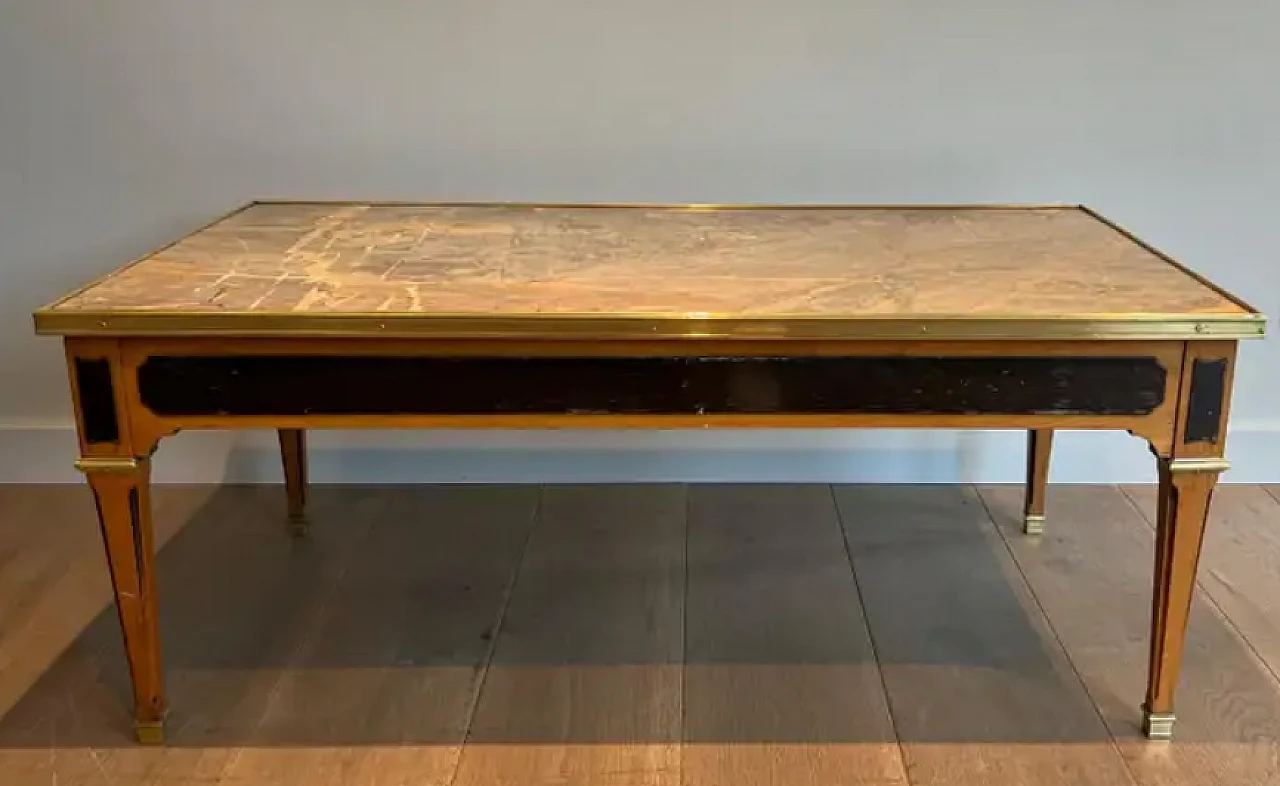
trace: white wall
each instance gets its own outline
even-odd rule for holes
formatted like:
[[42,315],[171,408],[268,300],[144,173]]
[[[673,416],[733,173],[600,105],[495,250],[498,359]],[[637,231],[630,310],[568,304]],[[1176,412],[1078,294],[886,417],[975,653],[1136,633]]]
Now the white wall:
[[[656,0],[644,2],[480,0],[0,0],[0,481],[71,479],[68,405],[58,343],[32,337],[28,312],[65,290],[252,197],[779,202],[1068,201],[1093,205],[1273,314],[1280,313],[1280,159],[1276,130],[1280,120],[1280,4],[1266,0],[1098,0],[959,3],[950,0]],[[1017,435],[762,433],[333,435],[322,442],[316,470],[322,479],[641,478],[1018,479],[1023,461]],[[1232,449],[1236,480],[1280,480],[1280,348],[1273,340],[1249,344],[1241,360]],[[276,478],[269,440],[185,434],[161,452],[161,479]],[[1063,440],[1055,480],[1126,480],[1150,477],[1143,447],[1123,435],[1080,435]]]

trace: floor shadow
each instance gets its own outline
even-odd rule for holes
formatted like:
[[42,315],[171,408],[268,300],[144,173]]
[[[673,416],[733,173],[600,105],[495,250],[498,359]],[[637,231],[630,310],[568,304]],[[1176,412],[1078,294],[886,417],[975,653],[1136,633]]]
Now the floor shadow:
[[982,742],[1061,743],[1093,741],[1110,737],[1079,679],[1075,674],[979,498],[970,487],[950,485],[922,486],[836,486],[836,495],[870,631],[900,738],[909,742]]
[[[547,561],[557,592],[573,593],[579,615],[561,636],[541,634],[538,647],[496,660],[485,678],[500,612],[509,595],[518,601],[527,573],[515,580],[539,503],[537,487],[316,487],[312,504],[312,536],[291,540],[282,527],[280,489],[231,486],[216,493],[163,548],[157,560],[172,746],[458,744],[466,734],[483,680],[485,690],[513,675],[569,697],[567,710],[531,712],[518,725],[490,725],[474,742],[670,742],[669,726],[609,722],[620,713],[667,712],[713,719],[676,728],[686,742],[879,742],[894,730],[848,719],[885,713],[885,688],[897,735],[910,742],[1074,742],[1109,738],[976,497],[961,487],[837,487],[834,503],[825,487],[801,487],[810,509],[789,504],[786,493],[769,502],[727,503],[719,537],[697,547],[695,519],[682,568],[689,592],[704,595],[679,601],[693,618],[679,626],[734,622],[722,645],[687,650],[689,660],[658,655],[649,637],[666,634],[652,604],[637,602],[633,619],[605,619],[613,607],[602,596],[650,593],[669,577],[670,560],[655,558],[634,532],[609,547],[610,529],[603,520],[588,545],[571,539],[574,558]],[[0,748],[130,746],[128,672],[112,606],[106,606],[0,721]],[[574,597],[548,598],[519,624],[556,627]],[[593,631],[634,625],[635,648],[591,647]],[[1214,656],[1252,662],[1237,637],[1209,631],[1238,650]],[[755,506],[756,523],[735,540],[733,520]],[[570,724],[564,713],[590,717],[594,701],[600,722]],[[612,549],[612,559],[592,560],[593,549]],[[1200,625],[1226,626],[1217,616],[1198,618]],[[690,486],[691,511],[699,495],[710,492]],[[714,715],[723,702],[733,717]],[[751,591],[735,606],[738,587]]]

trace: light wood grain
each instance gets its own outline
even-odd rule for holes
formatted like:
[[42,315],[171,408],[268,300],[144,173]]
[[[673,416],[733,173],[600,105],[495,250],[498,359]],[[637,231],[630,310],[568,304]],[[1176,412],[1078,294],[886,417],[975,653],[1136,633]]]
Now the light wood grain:
[[942,486],[836,487],[848,543],[912,783],[921,786],[986,783],[1082,784],[1133,784],[1108,733],[976,495],[966,487]]
[[1250,313],[1081,209],[853,208],[684,210],[655,208],[382,205],[336,204],[256,204],[62,301],[54,310],[165,310],[189,312],[599,314],[892,316],[1154,314],[1246,314]]
[[1176,712],[1178,719],[1174,741],[1154,744],[1141,737],[1138,704],[1147,658],[1147,623],[1150,613],[1153,531],[1129,500],[1114,487],[1051,487],[1049,503],[1059,524],[1038,542],[1017,534],[1021,490],[1004,486],[981,489],[1001,531],[1120,748],[1135,779],[1144,786],[1262,785],[1280,782],[1280,686],[1235,631],[1199,593],[1192,606]]
[[[128,742],[120,722],[126,687],[117,680],[104,679],[98,659],[104,647],[119,636],[114,611],[109,607],[111,592],[90,493],[80,486],[0,486],[0,719],[0,783],[107,784],[116,781],[110,771],[112,750],[98,751],[78,743],[88,730],[115,729],[121,742]],[[209,497],[212,487],[167,487],[156,494],[155,514],[157,543],[167,541]]]
[[759,784],[907,784],[906,777],[829,488],[823,485],[796,486],[693,486],[690,493],[688,610],[685,691],[684,763],[685,783],[703,786],[755,786]]
[[460,786],[572,786],[674,785],[680,782],[681,661],[683,646],[685,491],[681,486],[552,487],[545,490],[535,531],[527,548],[454,783]]
[[[94,515],[92,499],[87,490],[73,494],[58,486],[0,486],[0,585],[5,589],[0,594],[0,670],[12,667],[10,645],[27,645],[40,628],[53,622],[43,614],[47,609],[42,607],[66,576],[69,562],[92,560],[96,566],[102,562],[101,544],[94,541],[96,527],[75,525]],[[12,704],[0,695],[0,714]]]

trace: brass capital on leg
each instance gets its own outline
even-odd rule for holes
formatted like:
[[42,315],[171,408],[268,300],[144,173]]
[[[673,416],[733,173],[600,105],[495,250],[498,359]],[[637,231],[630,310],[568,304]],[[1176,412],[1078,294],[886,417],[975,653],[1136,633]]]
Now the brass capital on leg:
[[141,462],[145,460],[133,457],[86,457],[76,460],[74,465],[77,470],[85,474],[96,473],[136,473],[140,468]]
[[1230,462],[1223,458],[1209,457],[1207,458],[1177,458],[1168,461],[1168,471],[1175,475],[1190,473],[1214,473],[1215,475],[1230,469]]

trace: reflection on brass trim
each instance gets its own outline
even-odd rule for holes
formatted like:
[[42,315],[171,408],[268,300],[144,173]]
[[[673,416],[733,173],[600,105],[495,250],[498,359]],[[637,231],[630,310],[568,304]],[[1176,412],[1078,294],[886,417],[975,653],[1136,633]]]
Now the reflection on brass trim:
[[1200,472],[1224,472],[1230,469],[1230,462],[1223,458],[1177,458],[1169,461],[1169,471],[1174,474]]
[[1029,535],[1039,535],[1043,533],[1046,518],[1044,514],[1027,514],[1024,519],[1023,533]]
[[1144,708],[1143,732],[1149,739],[1158,740],[1167,740],[1173,738],[1173,726],[1177,717],[1172,713],[1153,713]]
[[140,459],[129,457],[85,457],[75,461],[75,469],[85,473],[95,472],[118,473],[127,473],[136,471],[140,465]]
[[1241,339],[1262,337],[1266,329],[1263,315],[1110,314],[1039,317],[950,315],[911,318],[866,316],[824,317],[797,315],[753,317],[707,314],[521,314],[509,315],[450,313],[413,314],[399,313],[199,312],[168,310],[96,311],[54,311],[43,309],[34,315],[37,333],[70,336],[146,336],[339,337],[343,336],[458,339],[470,338],[595,339],[988,340],[1095,339]]
[[490,207],[544,209],[634,209],[684,211],[749,210],[1060,210],[1086,210],[1083,205],[1070,203],[821,203],[790,202],[786,203],[678,203],[646,202],[536,202],[514,201],[450,201],[317,199],[262,198],[245,205],[242,209],[258,205],[367,205],[373,207],[436,207],[453,208]]

